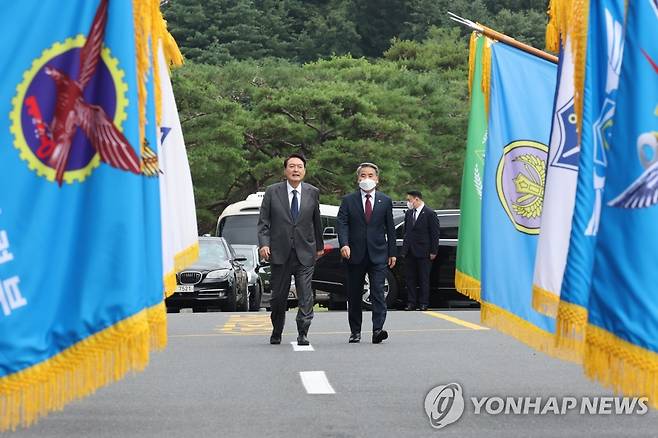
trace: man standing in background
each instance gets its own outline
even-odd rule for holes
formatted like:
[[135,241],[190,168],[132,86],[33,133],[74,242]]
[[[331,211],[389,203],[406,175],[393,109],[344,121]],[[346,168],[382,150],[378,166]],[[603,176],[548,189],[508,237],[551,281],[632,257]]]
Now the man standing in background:
[[396,262],[396,239],[392,213],[392,201],[388,196],[375,190],[378,181],[379,171],[374,163],[362,163],[357,169],[357,178],[359,190],[343,197],[337,217],[337,229],[342,258],[347,259],[348,273],[348,316],[351,333],[349,343],[358,343],[361,339],[362,312],[361,305],[366,272],[370,281],[370,294],[372,305],[372,317],[373,329],[372,342],[377,344],[388,338],[388,333],[383,328],[387,311],[384,290],[387,268],[393,268]]
[[405,215],[405,233],[402,252],[405,257],[405,280],[407,291],[408,302],[405,310],[414,310],[418,308],[422,311],[427,310],[429,303],[429,293],[430,275],[432,264],[438,254],[440,227],[438,217],[434,211],[423,203],[421,191],[408,191],[407,196],[407,205],[408,209]]
[[322,232],[319,205],[319,189],[307,183],[302,183],[306,169],[306,159],[302,154],[293,153],[284,160],[284,173],[286,181],[273,184],[266,189],[260,210],[258,225],[259,253],[261,258],[271,263],[271,318],[273,329],[270,339],[270,344],[280,344],[285,321],[288,295],[290,289],[291,275],[295,275],[295,281],[298,298],[298,311],[296,319],[298,334],[297,345],[310,345],[307,337],[313,314],[313,295],[311,283],[316,259],[322,255],[324,246]]

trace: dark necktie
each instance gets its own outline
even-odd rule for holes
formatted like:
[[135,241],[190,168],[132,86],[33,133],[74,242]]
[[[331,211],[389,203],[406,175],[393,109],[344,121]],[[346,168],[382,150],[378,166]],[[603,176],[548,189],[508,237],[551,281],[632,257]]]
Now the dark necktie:
[[366,223],[369,223],[372,215],[372,204],[370,200],[371,196],[370,194],[366,194],[365,209],[365,215]]
[[293,190],[292,192],[293,196],[291,204],[291,215],[294,223],[295,221],[296,223],[299,213],[299,207],[297,194],[297,190]]
[[413,209],[412,218],[412,226],[414,226],[416,221],[416,216],[417,210],[415,209]]

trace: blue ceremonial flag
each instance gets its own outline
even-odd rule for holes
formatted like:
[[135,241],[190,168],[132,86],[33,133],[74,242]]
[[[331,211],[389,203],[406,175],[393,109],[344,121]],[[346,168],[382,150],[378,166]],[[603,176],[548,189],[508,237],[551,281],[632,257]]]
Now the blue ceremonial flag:
[[584,89],[576,84],[576,94],[582,96],[582,110],[577,107],[581,135],[578,178],[572,223],[565,269],[561,288],[557,319],[558,327],[556,338],[558,345],[581,355],[587,316],[587,305],[592,274],[593,257],[599,225],[603,192],[605,188],[608,144],[615,111],[615,102],[623,49],[624,0],[589,1],[589,16],[587,30],[587,46],[584,72],[577,72],[577,76],[585,74]]
[[[0,51],[7,61],[0,64],[0,303],[0,431],[30,424],[41,416],[122,377],[128,371],[142,369],[148,362],[152,335],[159,332],[161,345],[164,326],[163,284],[160,247],[160,218],[157,177],[144,175],[149,165],[141,139],[141,109],[139,69],[132,0],[47,2],[26,0],[4,3],[0,23],[4,35],[0,42]],[[155,133],[145,137],[155,146]]]
[[557,65],[501,43],[491,45],[491,76],[488,138],[485,155],[482,218],[482,322],[500,330],[541,351],[556,354],[553,348],[554,320],[532,309],[532,288],[534,264],[545,180],[545,173],[557,72]]
[[650,0],[629,1],[623,59],[610,147],[607,151],[607,176],[596,249],[588,308],[588,324],[586,332],[584,365],[587,375],[627,395],[648,396],[653,407],[658,408],[658,272],[656,258],[658,251],[658,186],[656,182],[658,178],[658,39],[655,34],[658,27],[658,2]]

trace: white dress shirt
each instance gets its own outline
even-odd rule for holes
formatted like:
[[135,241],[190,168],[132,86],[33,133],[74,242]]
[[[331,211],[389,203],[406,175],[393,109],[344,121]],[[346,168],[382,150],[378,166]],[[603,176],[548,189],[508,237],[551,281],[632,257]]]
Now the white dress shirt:
[[290,184],[288,180],[287,183],[287,189],[288,195],[289,207],[293,206],[292,205],[293,194],[292,191],[295,190],[297,191],[298,207],[301,207],[301,197],[302,185],[301,181],[297,188],[293,188]]
[[376,189],[369,193],[367,193],[362,190],[360,190],[361,194],[363,211],[365,212],[366,195],[368,194],[371,195],[370,199],[371,205],[374,211],[375,194],[376,190]]
[[[420,213],[424,207],[424,202],[421,202],[419,206],[416,208],[411,210],[415,210],[415,220],[417,220]],[[412,211],[412,213],[412,219],[414,216]]]

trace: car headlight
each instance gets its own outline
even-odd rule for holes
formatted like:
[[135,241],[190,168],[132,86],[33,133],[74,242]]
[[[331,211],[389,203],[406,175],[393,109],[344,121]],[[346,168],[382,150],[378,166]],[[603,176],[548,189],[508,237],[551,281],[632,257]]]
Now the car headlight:
[[206,276],[206,279],[219,280],[224,280],[228,278],[230,274],[230,270],[224,269],[220,270],[217,270],[209,272]]

